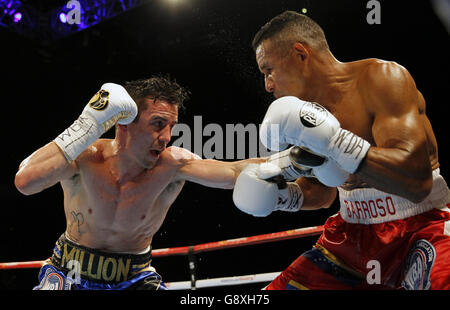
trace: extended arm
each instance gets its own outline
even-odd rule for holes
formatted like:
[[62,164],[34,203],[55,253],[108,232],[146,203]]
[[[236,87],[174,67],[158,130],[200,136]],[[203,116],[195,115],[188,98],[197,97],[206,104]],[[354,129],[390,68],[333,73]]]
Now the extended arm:
[[[299,209],[310,210],[330,207],[336,197],[336,188],[323,185],[316,178],[299,178],[295,182],[289,182],[285,188],[280,190],[276,183],[260,178],[262,173],[269,178],[282,175],[282,168],[274,164],[279,157],[275,155],[268,158],[255,158],[231,162],[225,162],[214,160],[204,160],[184,148],[172,147],[167,150],[180,165],[175,180],[187,180],[210,187],[229,189],[235,188],[233,194],[233,199],[237,207],[247,213],[257,216],[266,216],[275,210],[294,211]],[[262,171],[261,167],[268,167],[266,171]]]
[[173,155],[181,164],[176,177],[177,180],[185,180],[197,183],[209,187],[228,189],[232,189],[239,174],[248,164],[265,162],[268,158],[255,158],[231,162],[227,162],[209,159],[203,159],[185,149],[172,147],[171,146],[170,151],[175,154]]

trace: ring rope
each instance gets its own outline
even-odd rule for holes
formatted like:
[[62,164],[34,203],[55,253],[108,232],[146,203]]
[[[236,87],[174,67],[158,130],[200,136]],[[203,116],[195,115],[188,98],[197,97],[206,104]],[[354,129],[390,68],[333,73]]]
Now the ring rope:
[[[276,278],[281,272],[272,272],[270,273],[265,273],[249,275],[236,276],[216,278],[208,279],[196,280],[195,288],[220,287],[224,286],[241,285],[253,283],[269,282]],[[166,287],[170,290],[184,290],[191,289],[192,287],[191,281],[181,281],[179,282],[173,282],[165,283]]]
[[16,269],[35,268],[40,268],[44,264],[44,260],[40,261],[34,261],[16,262],[12,262],[0,263],[0,269]]
[[[323,226],[315,226],[313,227],[301,228],[279,232],[272,233],[252,236],[207,243],[196,245],[193,246],[192,250],[193,254],[221,249],[233,248],[234,247],[251,245],[272,242],[280,241],[311,236],[320,234],[323,230]],[[160,249],[152,250],[152,257],[160,257],[174,255],[188,255],[189,251],[189,245],[184,247],[179,247]]]
[[[158,249],[152,251],[152,257],[161,257],[175,255],[186,255],[189,257],[191,276],[191,281],[168,282],[164,283],[169,290],[179,290],[194,289],[210,287],[218,287],[236,285],[240,285],[252,283],[269,282],[278,276],[281,272],[275,272],[236,276],[197,280],[195,274],[195,254],[210,251],[257,244],[300,238],[317,235],[323,231],[323,226],[315,226],[313,227],[301,228],[279,232],[252,236],[213,242],[200,244],[192,246],[187,246]],[[9,262],[0,263],[0,269],[12,269],[39,268],[43,266],[45,260],[39,261]]]
[[[323,226],[315,226],[313,227],[301,228],[279,232],[272,233],[239,238],[213,242],[189,246],[176,247],[170,248],[156,249],[152,251],[152,257],[161,257],[175,255],[188,255],[190,246],[193,254],[221,249],[265,243],[312,236],[320,234],[323,230]],[[11,269],[34,268],[41,268],[45,260],[40,261],[8,262],[0,263],[0,269]]]
[[[195,245],[192,248],[192,253],[195,254],[203,252],[236,247],[286,240],[317,235],[323,231],[323,226],[315,226],[313,227],[301,228],[279,232],[272,233],[252,236],[213,242]],[[181,246],[183,247],[178,247],[158,249],[152,250],[152,257],[161,257],[175,255],[188,255],[190,246]],[[11,269],[34,268],[41,268],[45,260],[40,261],[8,262],[0,263],[0,269]]]

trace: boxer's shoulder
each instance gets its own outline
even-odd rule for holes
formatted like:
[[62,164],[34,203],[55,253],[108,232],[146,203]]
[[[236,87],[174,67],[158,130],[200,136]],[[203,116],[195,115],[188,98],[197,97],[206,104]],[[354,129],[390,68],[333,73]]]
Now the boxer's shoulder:
[[378,92],[379,90],[384,89],[384,93],[389,90],[395,90],[399,87],[403,87],[409,85],[414,82],[408,70],[403,66],[393,61],[386,61],[378,59],[372,59],[367,61],[360,73],[361,87],[367,91],[373,90]]
[[397,83],[405,80],[410,76],[406,68],[396,62],[372,58],[373,59],[366,59],[356,62],[355,63],[355,68],[357,79],[358,88],[362,91],[369,92],[372,90],[378,90],[394,83]]
[[113,141],[112,139],[98,139],[93,143],[85,150],[81,153],[79,157],[76,161],[78,164],[83,163],[102,163],[107,159],[108,155],[108,150],[111,149],[111,145]]
[[188,163],[189,161],[193,160],[197,160],[202,159],[197,155],[184,148],[179,147],[175,146],[171,146],[167,148],[161,153],[161,159],[164,163],[174,165],[180,165],[182,166]]
[[408,104],[414,101],[417,96],[417,89],[414,81],[408,70],[403,66],[393,61],[388,61],[377,59],[367,59],[360,68],[358,76],[358,90],[367,103],[371,103],[367,106],[371,112],[383,110],[385,108],[392,112],[397,106],[400,110],[404,109],[404,104]]

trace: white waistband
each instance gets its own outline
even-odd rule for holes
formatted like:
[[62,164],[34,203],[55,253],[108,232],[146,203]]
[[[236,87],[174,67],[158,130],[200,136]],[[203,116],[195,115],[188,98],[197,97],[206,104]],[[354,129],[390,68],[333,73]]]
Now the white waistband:
[[414,203],[404,198],[377,190],[373,188],[362,188],[349,191],[339,188],[340,210],[340,215],[346,222],[362,224],[375,224],[402,219],[423,213],[435,208],[444,209],[450,201],[450,192],[444,179],[439,173],[439,169],[433,170],[433,185],[432,190],[425,200],[419,203]]

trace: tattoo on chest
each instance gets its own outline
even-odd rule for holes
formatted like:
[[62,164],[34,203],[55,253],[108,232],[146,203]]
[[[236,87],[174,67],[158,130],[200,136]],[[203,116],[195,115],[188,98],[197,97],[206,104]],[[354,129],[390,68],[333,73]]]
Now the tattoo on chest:
[[80,212],[71,211],[72,220],[69,226],[70,231],[75,223],[78,234],[80,235],[84,232],[81,229],[81,227],[84,223],[84,217],[82,213]]

